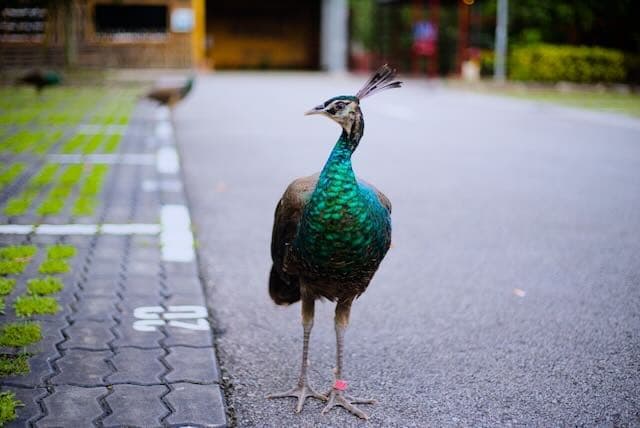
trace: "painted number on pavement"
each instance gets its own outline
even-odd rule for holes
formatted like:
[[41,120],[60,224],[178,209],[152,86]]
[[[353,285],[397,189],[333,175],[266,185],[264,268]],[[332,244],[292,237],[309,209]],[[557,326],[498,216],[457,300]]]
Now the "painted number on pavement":
[[149,332],[150,331],[156,331],[157,327],[165,325],[191,330],[208,331],[210,327],[206,319],[207,315],[206,308],[202,306],[185,305],[181,306],[169,306],[167,312],[162,306],[148,306],[138,307],[134,309],[134,315],[138,320],[133,323],[133,328],[137,331]]

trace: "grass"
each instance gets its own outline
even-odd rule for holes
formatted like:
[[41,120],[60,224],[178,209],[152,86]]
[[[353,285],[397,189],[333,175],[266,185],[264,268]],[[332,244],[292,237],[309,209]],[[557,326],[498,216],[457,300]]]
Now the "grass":
[[30,187],[41,188],[48,186],[52,183],[57,173],[59,168],[59,164],[45,164],[40,170],[29,182]]
[[37,251],[37,247],[30,245],[16,245],[14,246],[7,246],[0,249],[0,275],[15,275],[23,273],[26,267],[36,253]]
[[22,261],[10,260],[2,259],[0,262],[0,275],[17,275],[23,273],[27,266],[28,262]]
[[14,323],[6,324],[0,328],[0,346],[15,347],[23,347],[34,343],[42,339],[41,326],[34,322],[24,322],[22,323]]
[[62,259],[46,259],[40,266],[38,271],[42,274],[53,274],[64,273],[69,272],[70,266],[66,260]]
[[36,210],[37,214],[45,216],[59,214],[64,208],[66,199],[72,192],[73,188],[82,176],[83,170],[83,165],[70,165],[61,175],[58,181],[46,197],[41,203]]
[[24,215],[28,210],[36,196],[38,192],[29,191],[25,191],[22,195],[11,198],[7,203],[4,210],[5,215],[10,217]]
[[120,144],[121,138],[122,140],[122,135],[116,134],[115,135],[111,135],[107,140],[104,147],[104,152],[107,153],[115,153],[117,150]]
[[0,248],[0,258],[4,259],[21,260],[29,260],[35,256],[37,252],[37,247],[34,245],[13,245]]
[[100,192],[102,188],[105,176],[108,171],[108,166],[104,165],[95,165],[83,183],[79,191],[79,195],[72,208],[72,214],[77,216],[90,215],[93,213],[97,204],[97,196]]
[[5,296],[11,293],[15,287],[16,283],[16,279],[10,278],[0,277],[0,296]]
[[2,392],[0,395],[0,426],[4,426],[4,424],[12,421],[17,419],[16,408],[24,405],[21,402],[15,398],[15,394],[11,392]]
[[19,176],[20,176],[25,168],[25,163],[13,163],[8,167],[0,172],[0,189],[1,189],[13,183],[14,180]]
[[55,298],[39,296],[19,296],[14,303],[14,308],[18,316],[25,317],[36,315],[56,314],[60,309],[59,305]]
[[22,354],[14,355],[4,354],[0,354],[0,377],[4,376],[23,375],[28,374],[30,370],[28,360],[29,354]]
[[76,254],[76,249],[73,245],[57,244],[47,248],[47,259],[65,259],[74,257]]
[[[470,88],[475,91],[488,92],[492,94],[552,103],[568,106],[608,112],[619,113],[640,117],[640,94],[590,90],[577,87],[566,90],[561,90],[550,87],[538,87],[513,84],[509,84],[503,87],[464,86],[465,89]],[[453,82],[454,87],[458,82]]]
[[64,287],[62,280],[60,278],[49,276],[46,277],[29,279],[27,282],[27,290],[29,294],[34,295],[47,295],[56,293],[61,291]]
[[616,113],[621,113],[640,117],[640,95],[608,92],[602,92],[604,93],[581,91],[561,92],[556,90],[528,90],[523,92],[519,91],[509,91],[504,94],[510,96],[560,104],[575,107],[597,110]]

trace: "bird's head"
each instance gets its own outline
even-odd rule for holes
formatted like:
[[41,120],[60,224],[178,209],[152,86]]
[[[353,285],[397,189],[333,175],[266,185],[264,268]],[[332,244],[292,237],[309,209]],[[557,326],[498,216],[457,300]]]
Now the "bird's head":
[[354,96],[338,96],[330,99],[308,111],[304,114],[308,115],[317,114],[322,114],[337,122],[349,136],[356,131],[354,128],[355,123],[363,117],[359,105],[359,99]]
[[383,90],[400,87],[402,82],[393,80],[396,75],[396,71],[385,64],[376,71],[355,96],[340,96],[334,97],[306,112],[305,115],[318,114],[323,114],[338,123],[343,129],[349,139],[355,140],[359,140],[363,134],[364,124],[360,107],[360,102],[363,98]]

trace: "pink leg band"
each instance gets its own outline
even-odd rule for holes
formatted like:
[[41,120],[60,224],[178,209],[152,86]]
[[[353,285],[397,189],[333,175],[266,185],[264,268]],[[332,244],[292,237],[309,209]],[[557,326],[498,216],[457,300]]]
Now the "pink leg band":
[[344,380],[336,379],[334,383],[333,388],[340,391],[344,391],[346,390],[348,385],[346,381]]

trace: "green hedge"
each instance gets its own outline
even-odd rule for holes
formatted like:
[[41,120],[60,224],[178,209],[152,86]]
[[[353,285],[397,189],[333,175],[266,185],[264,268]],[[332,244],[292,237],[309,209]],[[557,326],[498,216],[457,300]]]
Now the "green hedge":
[[601,82],[608,83],[624,81],[626,77],[625,56],[621,51],[597,47],[538,44],[537,45],[517,46],[513,48],[509,60],[509,77],[514,80],[522,80],[545,81],[549,82],[564,81],[584,83],[592,83]]

